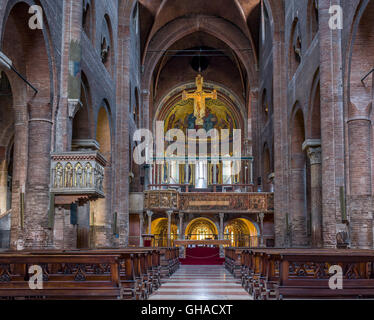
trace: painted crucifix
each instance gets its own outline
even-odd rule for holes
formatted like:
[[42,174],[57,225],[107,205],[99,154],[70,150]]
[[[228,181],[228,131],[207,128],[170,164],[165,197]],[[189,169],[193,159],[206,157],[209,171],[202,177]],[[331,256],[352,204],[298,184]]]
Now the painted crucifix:
[[203,81],[204,81],[203,77],[199,74],[196,79],[196,83],[197,89],[194,93],[190,93],[190,94],[185,91],[183,91],[182,98],[184,100],[190,99],[194,99],[194,115],[196,118],[196,125],[204,125],[204,118],[206,114],[206,99],[217,99],[217,91],[215,90],[211,93],[204,92],[203,89]]

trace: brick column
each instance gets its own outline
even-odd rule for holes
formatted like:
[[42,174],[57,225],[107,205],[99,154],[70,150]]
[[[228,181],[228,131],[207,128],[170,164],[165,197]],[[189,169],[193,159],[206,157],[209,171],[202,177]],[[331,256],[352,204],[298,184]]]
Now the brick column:
[[25,210],[25,222],[24,239],[25,247],[34,248],[44,248],[52,246],[53,240],[51,231],[48,227],[49,194],[50,174],[51,129],[52,131],[51,111],[51,107],[49,102],[43,99],[35,99],[29,105],[29,124],[28,147],[28,159]]
[[311,185],[311,224],[312,248],[320,248],[323,246],[322,233],[322,165],[321,152],[322,152],[320,140],[306,140],[303,146],[303,150],[306,150],[310,161]]
[[119,17],[118,34],[118,44],[119,52],[117,62],[116,105],[122,107],[118,107],[116,113],[116,127],[113,156],[112,161],[112,173],[114,178],[113,189],[113,203],[112,210],[118,213],[119,234],[119,238],[116,242],[118,246],[125,247],[128,245],[129,223],[129,185],[128,181],[129,173],[129,159],[128,155],[129,149],[129,104],[130,90],[129,86],[130,58],[129,50],[130,46],[130,37],[129,18],[123,17]]
[[331,17],[329,10],[332,5],[340,5],[342,0],[319,0],[318,6],[319,14],[320,73],[321,93],[321,140],[323,141],[322,148],[322,218],[323,222],[322,229],[324,247],[331,248],[336,247],[336,231],[337,217],[341,216],[340,195],[340,189],[345,186],[345,167],[344,116],[344,100],[342,87],[343,81],[343,71],[342,67],[343,63],[342,54],[342,32],[345,30],[331,30],[329,26],[329,21]]
[[[290,174],[290,202],[289,207],[291,231],[292,235],[292,240],[290,238],[291,246],[298,247],[304,247],[309,245],[309,240],[307,235],[306,212],[305,182],[305,154],[301,152],[301,153],[296,153],[292,155],[292,160]],[[299,150],[301,151],[301,145]]]
[[373,212],[371,180],[370,148],[371,122],[369,118],[364,116],[357,116],[352,118],[348,122],[349,148],[349,172],[350,188],[349,205],[351,236],[351,244],[352,248],[371,249],[373,246]]
[[22,239],[21,224],[20,214],[21,208],[21,194],[25,189],[26,174],[27,166],[27,160],[28,146],[27,142],[28,132],[28,125],[27,118],[28,120],[27,106],[24,104],[17,104],[13,106],[15,117],[14,153],[13,162],[13,169],[12,196],[11,232],[10,248],[15,250],[17,247],[17,240]]

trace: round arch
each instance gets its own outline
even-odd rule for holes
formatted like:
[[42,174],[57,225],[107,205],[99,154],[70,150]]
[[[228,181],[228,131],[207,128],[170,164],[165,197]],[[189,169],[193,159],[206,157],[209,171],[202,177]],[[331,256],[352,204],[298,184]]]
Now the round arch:
[[237,247],[254,247],[258,245],[258,234],[259,234],[258,230],[253,222],[245,218],[236,218],[231,220],[227,223],[225,227],[224,232],[225,239],[230,240],[232,246]]
[[[217,237],[218,235],[218,229],[216,225],[211,219],[203,217],[199,217],[190,221],[185,230],[185,236],[187,239],[198,240],[203,240],[207,238]],[[197,233],[194,232],[199,232]]]

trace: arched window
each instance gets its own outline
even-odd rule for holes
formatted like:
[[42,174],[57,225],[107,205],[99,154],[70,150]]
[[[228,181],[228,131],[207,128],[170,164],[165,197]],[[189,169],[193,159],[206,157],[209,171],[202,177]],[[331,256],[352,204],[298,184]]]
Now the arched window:
[[309,0],[308,9],[309,29],[310,39],[310,43],[312,42],[318,32],[319,28],[319,24],[318,5],[318,0]]
[[267,123],[269,115],[269,106],[267,96],[267,91],[265,88],[263,91],[261,103],[261,107],[263,122],[265,124]]
[[114,55],[113,45],[112,30],[109,16],[105,14],[104,20],[102,25],[101,42],[100,50],[101,58],[102,62],[110,74],[112,75],[113,71]]
[[82,20],[82,27],[88,38],[92,40],[93,36],[92,37],[93,33],[94,21],[93,22],[94,15],[93,4],[93,0],[83,0]]

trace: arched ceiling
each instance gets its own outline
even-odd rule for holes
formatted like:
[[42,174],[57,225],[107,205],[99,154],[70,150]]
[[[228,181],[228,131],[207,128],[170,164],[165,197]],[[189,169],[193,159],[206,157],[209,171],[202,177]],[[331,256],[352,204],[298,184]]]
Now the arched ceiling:
[[[200,54],[208,59],[209,63],[207,68],[200,71],[206,80],[225,86],[241,98],[244,105],[249,103],[249,91],[257,87],[258,81],[258,46],[260,23],[261,19],[260,0],[139,0],[141,55],[141,62],[143,69],[142,81],[144,87],[152,93],[152,107],[157,104],[168,91],[184,83],[192,81],[196,76],[198,71],[193,66],[192,58]],[[190,50],[200,50],[209,50],[201,54]]]
[[259,6],[260,0],[191,0],[187,1],[183,0],[140,0],[140,13],[142,29],[142,45],[143,53],[147,48],[149,43],[156,33],[164,26],[170,22],[180,17],[198,15],[209,15],[222,18],[230,22],[239,28],[244,35],[249,39],[253,46],[253,49],[257,49],[260,19],[260,15]]

